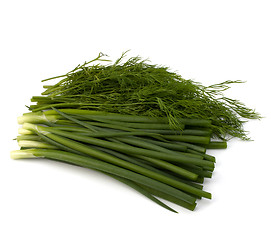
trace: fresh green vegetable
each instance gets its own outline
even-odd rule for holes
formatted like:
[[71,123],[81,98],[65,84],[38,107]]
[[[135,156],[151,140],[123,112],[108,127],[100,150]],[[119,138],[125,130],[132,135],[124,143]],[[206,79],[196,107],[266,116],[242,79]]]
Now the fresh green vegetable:
[[113,165],[97,160],[96,159],[62,151],[56,150],[28,149],[26,150],[19,150],[11,152],[11,158],[15,159],[34,158],[45,158],[62,161],[68,163],[84,167],[98,170],[121,177],[127,179],[134,181],[143,185],[162,192],[167,195],[169,195],[182,201],[185,197],[185,202],[189,204],[194,205],[196,200],[192,197],[178,190],[160,182],[125,169],[117,167]]
[[[168,206],[158,198],[164,199],[190,210],[194,210],[199,199],[204,198],[211,199],[211,194],[203,189],[204,178],[211,178],[215,167],[216,158],[207,153],[208,149],[222,149],[227,148],[227,142],[230,138],[235,137],[245,140],[249,140],[247,133],[243,128],[244,119],[260,119],[260,115],[237,100],[225,97],[223,93],[234,83],[238,83],[242,81],[228,81],[206,87],[191,80],[185,80],[178,74],[170,71],[167,67],[152,65],[138,57],[133,57],[124,62],[125,52],[116,62],[110,63],[101,53],[96,59],[78,66],[66,74],[44,80],[56,80],[56,84],[44,86],[45,90],[41,96],[35,96],[30,100],[36,104],[29,106],[29,111],[18,118],[18,123],[22,125],[16,139],[21,149],[11,152],[11,157],[15,159],[34,158],[45,158],[99,171],[127,185],[166,209],[176,213],[176,211]],[[104,61],[110,64],[100,64]]]
[[[30,113],[18,118],[18,123],[23,124],[23,128],[27,134],[16,137],[18,141],[26,141],[29,143],[26,147],[41,150],[46,143],[49,151],[52,147],[63,151],[87,157],[90,156],[123,168],[124,169],[129,169],[140,174],[181,190],[185,194],[182,199],[177,200],[183,202],[188,201],[187,196],[195,197],[199,199],[202,197],[211,198],[211,195],[195,186],[186,180],[182,180],[182,178],[194,181],[201,177],[211,177],[210,173],[206,173],[199,169],[195,169],[196,165],[209,167],[213,169],[214,165],[212,162],[204,160],[201,155],[185,152],[188,147],[171,143],[167,140],[163,140],[165,135],[158,134],[162,140],[156,140],[157,134],[150,133],[137,137],[125,133],[129,133],[126,131],[107,129],[102,128],[98,130],[90,128],[91,124],[90,122],[78,119],[83,119],[80,114],[67,114],[54,108],[54,114],[46,113]],[[70,119],[67,126],[61,128],[57,126],[51,127],[51,125],[61,120],[66,120],[63,118]],[[182,167],[177,164],[180,160],[184,164]],[[166,147],[175,146],[174,150]],[[129,184],[136,188],[134,182]],[[193,209],[192,205],[187,209]],[[142,194],[146,195],[142,189]],[[117,124],[121,125],[122,121]],[[175,150],[180,150],[181,148],[182,152]],[[195,204],[191,202],[188,204]],[[29,123],[34,122],[35,124]]]
[[[119,59],[112,64],[101,54],[93,60],[77,66],[76,68],[66,74],[44,80],[44,81],[61,79],[54,85],[46,85],[46,90],[41,94],[45,96],[34,96],[31,100],[37,104],[31,106],[30,110],[35,111],[51,109],[51,107],[62,108],[68,108],[89,109],[99,111],[120,113],[129,116],[130,119],[139,116],[166,117],[172,127],[180,128],[178,118],[201,119],[212,122],[212,130],[214,135],[223,139],[229,136],[238,137],[244,139],[248,139],[247,135],[243,128],[243,119],[259,119],[260,115],[237,100],[226,97],[223,93],[234,83],[241,83],[241,81],[227,81],[206,87],[199,83],[189,80],[183,79],[179,74],[170,71],[167,67],[150,64],[139,57],[133,57],[124,62],[127,52],[125,52]],[[99,64],[106,60],[107,64]]]

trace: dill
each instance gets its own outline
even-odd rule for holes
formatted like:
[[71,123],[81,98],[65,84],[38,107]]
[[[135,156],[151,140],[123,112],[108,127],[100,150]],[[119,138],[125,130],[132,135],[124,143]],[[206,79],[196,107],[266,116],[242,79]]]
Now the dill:
[[149,60],[144,60],[138,56],[130,58],[124,62],[127,52],[125,52],[114,62],[108,60],[106,55],[100,53],[97,58],[78,66],[67,74],[43,80],[43,82],[55,79],[59,79],[57,84],[44,86],[45,90],[42,94],[43,96],[34,96],[31,100],[37,104],[29,106],[31,111],[36,111],[48,109],[52,107],[85,109],[132,115],[138,115],[156,117],[160,117],[167,116],[169,124],[175,129],[180,128],[178,118],[201,119],[212,120],[212,125],[213,137],[225,140],[235,137],[245,140],[249,140],[248,134],[243,127],[244,122],[249,119],[261,119],[260,115],[254,110],[247,107],[238,100],[227,98],[223,93],[235,83],[243,83],[239,80],[233,81],[227,81],[209,86],[205,86],[200,83],[182,78],[180,74],[170,71],[168,67],[150,64]]

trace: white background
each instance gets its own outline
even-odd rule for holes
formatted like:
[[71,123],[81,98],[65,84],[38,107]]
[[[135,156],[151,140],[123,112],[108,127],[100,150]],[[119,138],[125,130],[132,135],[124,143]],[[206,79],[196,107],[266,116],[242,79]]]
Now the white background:
[[[113,239],[221,239],[271,239],[270,226],[270,171],[271,167],[270,146],[270,86],[271,42],[270,29],[271,18],[269,1],[209,1],[154,1],[150,0],[124,1],[84,1],[80,0],[72,1],[28,1],[10,0],[0,2],[1,45],[0,43],[1,118],[0,199],[0,239],[6,240]],[[42,79],[62,74],[72,69],[78,64],[96,57],[99,52],[107,53],[112,59],[116,59],[123,51],[131,49],[129,57],[139,55],[150,60],[154,63],[170,66],[172,70],[177,71],[185,78],[193,79],[206,85],[227,80],[245,80],[246,84],[236,85],[227,92],[227,96],[237,98],[266,117],[260,121],[250,121],[245,126],[254,141],[244,142],[237,140],[229,141],[229,149],[211,151],[217,158],[216,168],[213,178],[205,183],[205,189],[213,193],[213,199],[200,201],[196,210],[192,212],[174,206],[180,213],[175,214],[163,209],[125,186],[95,172],[49,161],[23,160],[11,160],[9,156],[10,151],[18,148],[13,138],[17,136],[17,117],[27,110],[25,106],[29,104],[31,96],[40,94],[42,90]]]

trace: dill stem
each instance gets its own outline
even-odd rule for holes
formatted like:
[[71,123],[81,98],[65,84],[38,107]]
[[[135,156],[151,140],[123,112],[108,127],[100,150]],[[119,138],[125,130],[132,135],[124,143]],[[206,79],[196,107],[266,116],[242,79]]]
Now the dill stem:
[[76,107],[82,105],[87,105],[83,103],[53,103],[55,104],[50,104],[42,106],[35,107],[35,105],[30,107],[30,109],[34,112],[40,111],[43,110],[49,109],[53,107]]
[[48,81],[54,79],[64,77],[67,75],[65,74],[64,75],[60,75],[55,77],[48,78],[41,81],[43,82]]

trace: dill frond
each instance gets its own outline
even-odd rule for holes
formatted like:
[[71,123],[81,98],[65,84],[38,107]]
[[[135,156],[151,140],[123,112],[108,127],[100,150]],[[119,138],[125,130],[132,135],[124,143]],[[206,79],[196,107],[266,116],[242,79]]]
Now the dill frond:
[[179,74],[170,71],[168,67],[150,64],[148,60],[142,60],[139,56],[130,58],[124,61],[128,52],[124,52],[114,63],[104,57],[107,55],[100,53],[97,58],[78,66],[74,69],[66,74],[44,80],[42,81],[47,81],[57,78],[62,78],[55,85],[47,86],[45,91],[41,94],[47,96],[41,101],[37,100],[37,104],[31,107],[33,111],[49,108],[59,103],[61,107],[70,107],[72,103],[74,108],[93,109],[102,111],[134,115],[139,115],[155,117],[167,116],[170,125],[175,129],[181,128],[178,124],[178,118],[192,118],[207,119],[212,121],[212,128],[214,136],[221,139],[228,139],[232,137],[236,137],[245,140],[249,140],[247,133],[243,128],[243,123],[248,119],[261,119],[260,114],[247,107],[238,100],[228,98],[223,94],[234,83],[244,83],[240,80],[232,81],[231,80],[205,87],[200,83],[190,80],[183,79]]

